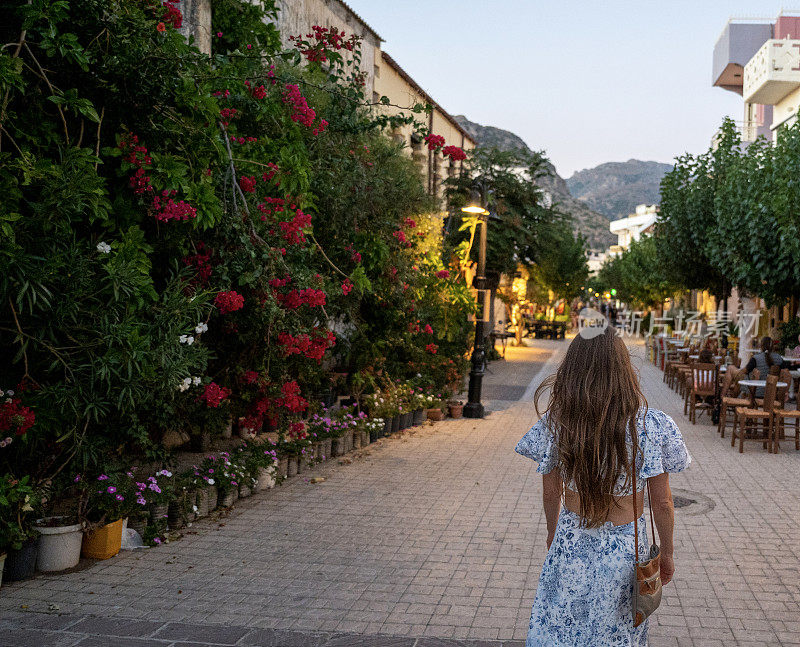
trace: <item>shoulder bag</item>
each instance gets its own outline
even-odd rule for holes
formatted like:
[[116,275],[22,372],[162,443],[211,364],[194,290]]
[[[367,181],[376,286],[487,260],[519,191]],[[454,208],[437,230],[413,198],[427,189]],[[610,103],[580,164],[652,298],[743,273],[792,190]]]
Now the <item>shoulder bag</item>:
[[[632,487],[634,494],[635,567],[634,571],[632,605],[634,627],[639,627],[660,605],[662,594],[662,585],[660,575],[660,549],[656,541],[652,506],[650,500],[651,540],[649,555],[645,560],[640,561],[639,550],[637,495],[636,464],[638,452],[638,431],[635,427],[632,434],[634,438],[633,457],[631,462],[632,480]],[[650,497],[650,487],[647,481],[648,500]]]

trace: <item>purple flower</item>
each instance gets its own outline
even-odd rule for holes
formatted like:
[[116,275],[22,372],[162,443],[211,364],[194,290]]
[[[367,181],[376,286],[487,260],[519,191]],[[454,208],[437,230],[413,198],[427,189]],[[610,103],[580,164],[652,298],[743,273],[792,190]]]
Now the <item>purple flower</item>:
[[151,483],[149,487],[149,489],[157,493],[161,493],[161,490],[156,483]]
[[146,505],[147,503],[147,501],[142,497],[138,497],[137,499],[137,503],[138,503],[141,505]]
[[107,489],[107,493],[112,494],[116,493],[117,489],[115,486],[109,486]]
[[75,476],[74,481],[76,483],[81,481],[81,475],[79,474]]
[[97,480],[102,481],[108,480],[109,477],[107,475],[103,474],[97,477]]
[[125,497],[119,494],[116,495],[116,500],[120,501],[121,502],[125,500]]
[[154,543],[158,545],[159,545],[163,542],[162,541],[159,537],[154,537],[153,540]]

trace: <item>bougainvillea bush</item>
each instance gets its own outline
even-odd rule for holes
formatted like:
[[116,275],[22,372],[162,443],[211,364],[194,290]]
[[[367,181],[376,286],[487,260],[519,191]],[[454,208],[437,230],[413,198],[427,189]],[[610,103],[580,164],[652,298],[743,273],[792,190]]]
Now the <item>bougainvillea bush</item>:
[[[449,272],[436,204],[426,195],[419,170],[385,130],[414,120],[417,106],[395,118],[377,113],[365,102],[357,38],[323,29],[295,38],[292,51],[281,52],[273,2],[213,0],[212,57],[202,54],[178,32],[183,20],[176,3],[151,0],[23,0],[0,2],[0,186],[4,201],[0,222],[0,387],[15,392],[8,404],[0,461],[7,472],[32,474],[37,481],[79,472],[98,472],[117,456],[164,460],[166,432],[220,431],[231,417],[256,430],[265,425],[285,436],[316,404],[318,393],[329,388],[332,374],[356,375],[361,388],[381,372],[400,381],[423,373],[430,358],[464,359],[473,302],[465,285]],[[427,375],[433,383],[446,378],[438,366]],[[447,153],[455,159],[463,156],[452,145]]]

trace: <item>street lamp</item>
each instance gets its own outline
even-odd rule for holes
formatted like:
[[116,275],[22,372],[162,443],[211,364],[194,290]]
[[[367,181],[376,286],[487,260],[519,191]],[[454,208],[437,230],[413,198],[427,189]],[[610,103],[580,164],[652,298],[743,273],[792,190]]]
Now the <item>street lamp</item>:
[[471,367],[468,391],[468,401],[463,410],[463,415],[467,418],[483,418],[485,411],[481,401],[482,382],[485,364],[485,341],[487,325],[486,314],[489,305],[486,301],[486,278],[485,273],[486,265],[487,229],[489,212],[485,207],[485,199],[482,190],[475,188],[471,191],[470,202],[461,208],[462,212],[478,216],[481,225],[479,243],[479,257],[476,275],[473,279],[473,287],[479,291],[480,299],[479,317],[476,316],[475,340],[471,360]]

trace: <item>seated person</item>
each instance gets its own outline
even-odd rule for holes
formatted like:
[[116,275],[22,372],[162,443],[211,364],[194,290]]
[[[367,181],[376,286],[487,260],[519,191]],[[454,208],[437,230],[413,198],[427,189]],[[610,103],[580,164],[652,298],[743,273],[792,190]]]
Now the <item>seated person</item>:
[[[745,367],[745,371],[749,376],[752,371],[757,368],[761,379],[765,379],[770,374],[770,370],[777,366],[778,371],[786,364],[779,353],[773,351],[773,340],[769,337],[764,337],[761,341],[761,351],[753,356],[749,361]],[[756,391],[756,397],[763,398],[765,389],[759,386]]]

